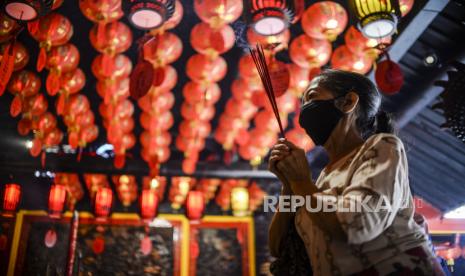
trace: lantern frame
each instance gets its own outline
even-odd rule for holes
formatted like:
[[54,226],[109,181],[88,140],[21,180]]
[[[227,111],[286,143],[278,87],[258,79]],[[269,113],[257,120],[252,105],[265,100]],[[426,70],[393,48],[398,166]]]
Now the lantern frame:
[[[173,16],[175,9],[175,0],[127,0],[122,3],[128,2],[125,4],[125,8],[127,15],[128,20],[132,26],[138,29],[144,30],[148,30],[155,29],[161,26],[169,19]],[[145,25],[141,21],[146,20]],[[150,24],[146,24],[149,22],[147,20],[151,20]]]
[[[301,0],[280,0],[268,1],[254,0],[249,4],[252,22],[250,27],[258,34],[264,36],[272,36],[280,34],[289,28],[290,24],[295,22],[301,12],[299,8],[300,6],[297,2]],[[276,28],[269,29],[268,26],[275,26]]]
[[392,35],[397,29],[398,18],[401,16],[399,4],[398,0],[384,0],[384,4],[379,3],[381,0],[352,0],[348,2],[351,9],[359,21],[357,25],[358,29],[362,32],[363,35],[369,38],[380,39]]
[[[6,1],[3,5],[3,10],[6,15],[14,20],[25,22],[33,21],[42,16],[46,14],[52,10],[53,2],[54,1],[38,0],[27,1],[25,0],[12,0]],[[20,5],[19,10],[15,10],[14,5]],[[23,17],[25,13],[27,17]]]

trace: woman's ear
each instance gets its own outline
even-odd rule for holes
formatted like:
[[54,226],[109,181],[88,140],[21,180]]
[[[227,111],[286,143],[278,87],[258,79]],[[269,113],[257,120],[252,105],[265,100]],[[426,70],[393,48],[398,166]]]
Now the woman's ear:
[[348,92],[350,93],[347,93],[344,99],[344,101],[342,105],[342,112],[346,113],[350,113],[354,111],[358,103],[359,99],[359,97],[357,93],[353,92]]

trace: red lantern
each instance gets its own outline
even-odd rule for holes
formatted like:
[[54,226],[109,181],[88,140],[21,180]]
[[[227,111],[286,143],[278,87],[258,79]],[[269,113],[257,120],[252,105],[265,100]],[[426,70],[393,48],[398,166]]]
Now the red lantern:
[[168,32],[155,36],[151,38],[143,45],[143,51],[144,59],[150,62],[155,67],[162,67],[169,64],[174,62],[181,56],[183,48],[182,42],[178,36],[169,32]]
[[17,35],[17,31],[20,29],[20,25],[14,20],[10,18],[10,17],[3,13],[0,13],[0,43],[2,44],[8,41],[12,38]]
[[190,42],[195,51],[199,52],[198,53],[210,56],[216,56],[224,53],[230,50],[234,46],[235,40],[235,34],[233,29],[229,25],[225,25],[218,29],[214,29],[204,22],[201,22],[196,25],[193,28],[190,35]]
[[121,8],[121,0],[103,0],[99,1],[89,0],[80,0],[79,3],[80,8],[85,17],[92,21],[96,23],[102,23],[102,24],[111,22],[115,21],[119,19],[123,16],[123,12]]
[[152,219],[157,215],[158,202],[158,198],[157,191],[154,189],[144,189],[142,192],[140,201],[141,207],[141,215],[143,219],[151,220]]
[[205,205],[205,201],[203,193],[200,191],[189,191],[186,201],[186,214],[189,219],[194,220],[198,220],[202,217]]
[[101,53],[105,54],[109,56],[114,56],[127,50],[131,46],[132,40],[132,33],[129,27],[121,22],[117,21],[108,24],[104,26],[102,31],[98,31],[99,27],[98,25],[93,26],[90,32],[89,37],[91,43],[94,48]]
[[217,82],[224,78],[226,74],[227,68],[227,64],[221,56],[211,59],[207,56],[199,54],[197,54],[190,57],[187,63],[186,67],[186,73],[190,79],[199,82]]
[[383,93],[387,95],[391,95],[395,94],[400,91],[404,81],[404,77],[401,69],[399,65],[387,58],[385,61],[379,62],[376,68],[375,75],[375,79],[377,84],[379,88]]
[[256,113],[257,112],[257,108],[251,101],[245,100],[239,101],[233,98],[234,99],[228,100],[228,101],[225,108],[225,113],[233,117],[241,118],[247,120],[251,119]]
[[269,76],[270,74],[271,83],[275,97],[280,97],[286,92],[289,87],[290,78],[290,74],[288,68],[286,64],[277,60],[274,59],[269,62],[268,66]]
[[179,130],[180,134],[185,137],[188,138],[192,138],[196,137],[205,138],[209,135],[211,131],[211,126],[209,122],[203,121],[193,119],[191,120],[184,120],[180,123]]
[[331,58],[331,64],[334,69],[356,72],[356,73],[365,74],[371,69],[373,62],[372,58],[365,55],[356,55],[351,52],[344,44],[335,50]]
[[49,213],[51,217],[55,218],[59,218],[61,215],[63,211],[66,198],[66,190],[64,186],[62,185],[52,185],[50,189],[48,207],[49,205]]
[[406,15],[410,12],[413,7],[414,4],[414,0],[399,0],[399,4],[400,10],[402,17]]
[[116,102],[120,102],[129,97],[129,80],[127,77],[126,79],[122,79],[118,81],[98,81],[96,87],[97,92],[103,99],[105,104],[108,104]]
[[318,39],[312,38],[304,34],[299,36],[292,41],[290,47],[289,52],[291,60],[296,64],[301,67],[305,68],[309,68],[320,67],[326,64],[329,60],[331,56],[331,44],[327,40],[323,39]]
[[152,135],[147,131],[142,132],[142,133],[140,137],[140,141],[143,147],[150,148],[166,147],[170,145],[172,139],[170,133],[166,131],[160,132],[156,134]]
[[172,16],[174,12],[175,6],[174,0],[132,0],[130,1],[123,1],[123,7],[130,23],[136,28],[143,30],[148,30],[160,27],[162,24]]
[[193,81],[189,81],[183,88],[183,95],[187,103],[194,104],[202,101],[206,105],[213,105],[219,100],[221,95],[221,91],[219,85],[215,83],[211,83],[204,85]]
[[140,122],[143,128],[152,132],[163,131],[165,131],[172,127],[173,123],[174,125],[174,120],[172,115],[171,112],[165,112],[156,116],[152,116],[149,114],[144,112],[140,117]]
[[57,13],[51,13],[39,19],[28,24],[28,28],[29,32],[34,39],[40,43],[40,51],[39,56],[37,62],[37,69],[39,72],[43,69],[46,64],[46,53],[50,50],[52,46],[58,46],[67,43],[73,34],[73,27],[70,21],[65,17]]
[[276,53],[282,50],[287,49],[289,43],[290,37],[290,32],[288,28],[286,30],[276,35],[272,35],[268,36],[258,34],[250,27],[247,32],[247,38],[249,45],[254,46],[258,44],[262,45],[265,49],[271,50],[272,52]]
[[263,1],[259,0],[253,0],[251,4],[252,26],[254,32],[266,36],[278,35],[288,28],[289,24],[297,21],[300,16],[304,6],[304,1],[300,0],[296,1],[292,0],[288,1],[276,0]]
[[183,103],[181,106],[181,114],[183,118],[188,120],[194,118],[204,121],[208,121],[212,120],[215,114],[215,107],[213,106],[207,106],[202,103],[198,103],[193,105],[187,103]]
[[156,114],[163,113],[170,110],[173,106],[175,101],[173,93],[169,92],[165,92],[165,93],[155,96],[149,94],[139,99],[138,103],[142,110],[150,114]]
[[156,33],[159,29],[164,30],[168,30],[172,29],[178,25],[181,21],[183,16],[183,8],[182,4],[180,0],[176,0],[175,3],[175,7],[174,12],[171,18],[164,22],[163,26],[161,28],[153,30],[152,33],[156,34]]
[[32,96],[38,93],[41,86],[41,80],[37,74],[29,71],[24,70],[13,74],[10,80],[7,88],[9,92],[15,95],[20,95],[23,97],[27,97]]
[[200,138],[195,138],[193,139],[181,136],[177,136],[175,143],[177,148],[180,150],[188,153],[197,152],[201,151],[205,146],[205,140]]
[[367,38],[359,31],[352,25],[347,31],[344,37],[346,45],[351,52],[358,55],[366,54],[375,59],[376,59],[381,52],[382,51],[376,47],[382,47],[382,45],[389,45],[391,42],[391,38],[390,36],[377,39]]
[[107,79],[118,80],[128,78],[132,70],[132,64],[130,59],[124,55],[120,54],[115,56],[108,59],[109,65],[112,69],[111,71],[107,72],[103,70],[104,66],[103,61],[105,60],[104,55],[99,55],[93,60],[91,68],[93,73],[98,80],[103,80]]
[[243,0],[224,0],[220,1],[216,0],[194,0],[194,9],[196,13],[200,18],[203,22],[207,23],[214,28],[218,28],[225,25],[233,22],[241,16],[243,9]]
[[339,34],[343,32],[348,22],[348,15],[344,8],[338,3],[330,1],[323,1],[312,4],[305,12],[302,17],[302,28],[307,35],[317,39],[327,39],[331,41],[335,40]]
[[3,210],[8,213],[6,214],[11,214],[15,212],[18,207],[20,201],[21,195],[21,186],[17,184],[6,184],[5,186],[3,198]]
[[111,189],[107,187],[99,187],[96,194],[95,199],[95,213],[97,217],[106,217],[110,214],[112,203],[113,194]]
[[46,68],[50,70],[47,80],[46,84],[49,94],[54,95],[59,90],[60,82],[60,77],[62,73],[66,73],[74,70],[77,68],[80,58],[78,49],[72,44],[69,43],[61,46],[53,47],[50,52],[47,56]]
[[[18,71],[22,69],[26,66],[28,62],[30,57],[27,49],[23,44],[18,41],[16,41],[13,45],[14,59],[13,71]],[[0,45],[0,62],[1,62],[5,54],[5,50],[7,49],[8,44],[4,44]]]

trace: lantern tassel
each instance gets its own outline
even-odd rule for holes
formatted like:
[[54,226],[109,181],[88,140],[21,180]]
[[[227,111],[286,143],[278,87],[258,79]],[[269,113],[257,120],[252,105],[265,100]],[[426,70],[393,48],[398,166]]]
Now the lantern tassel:
[[17,117],[22,111],[22,101],[21,97],[22,96],[16,95],[13,100],[10,106],[10,115],[13,117]]
[[50,96],[55,96],[58,92],[60,88],[60,74],[59,72],[55,72],[51,71],[47,77],[46,83],[46,87],[47,91]]
[[6,48],[3,55],[1,64],[0,65],[0,96],[3,95],[9,80],[10,80],[14,67],[15,53],[16,55],[14,45],[15,45],[15,41],[12,42],[14,43],[10,43]]
[[44,69],[46,63],[47,55],[46,51],[45,46],[40,48],[39,54],[36,66],[37,71],[40,72]]

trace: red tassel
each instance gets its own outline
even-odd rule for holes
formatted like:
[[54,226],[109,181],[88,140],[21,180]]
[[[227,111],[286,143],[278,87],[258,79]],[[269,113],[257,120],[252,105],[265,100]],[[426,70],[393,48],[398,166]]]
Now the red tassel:
[[76,132],[72,132],[70,134],[69,132],[68,140],[68,144],[72,147],[70,148],[76,149],[78,146],[79,140],[78,133]]
[[11,104],[10,109],[10,114],[12,117],[16,117],[21,113],[22,109],[22,100],[20,96],[18,95],[16,96],[15,96]]
[[3,94],[10,79],[14,68],[15,53],[14,42],[11,44],[7,45],[7,46],[4,52],[0,66],[0,96],[3,95]]
[[55,96],[58,92],[60,88],[60,74],[57,72],[50,72],[48,76],[47,75],[46,86],[47,91],[50,96]]
[[57,109],[57,114],[59,115],[63,115],[65,110],[66,101],[66,97],[64,93],[61,93],[58,98]]
[[47,57],[46,50],[44,47],[41,47],[40,50],[37,62],[36,68],[38,72],[40,72],[44,69],[46,62]]
[[42,151],[41,158],[41,165],[43,169],[45,168],[46,160],[46,152],[44,151]]
[[122,155],[116,155],[114,159],[114,164],[115,168],[120,169],[122,169],[125,165],[125,156],[124,154]]

